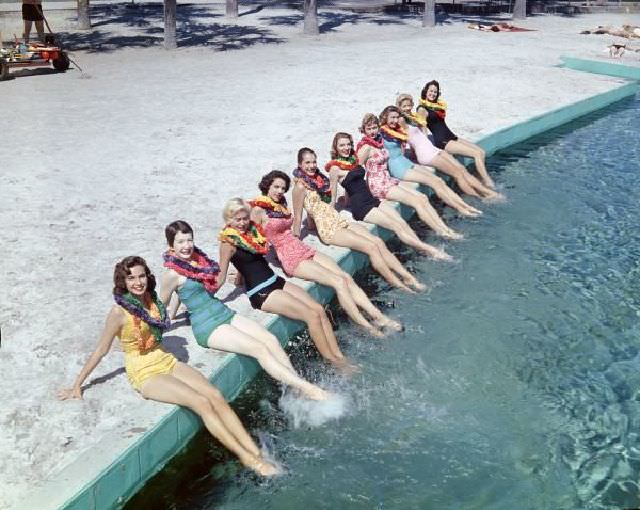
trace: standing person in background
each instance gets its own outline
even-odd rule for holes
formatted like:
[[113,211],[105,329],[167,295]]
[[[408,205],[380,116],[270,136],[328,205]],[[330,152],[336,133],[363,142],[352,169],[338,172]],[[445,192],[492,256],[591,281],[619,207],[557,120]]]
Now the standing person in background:
[[22,0],[22,18],[24,22],[24,30],[23,35],[24,43],[28,45],[32,26],[34,21],[39,40],[44,42],[44,16],[41,2],[38,0]]

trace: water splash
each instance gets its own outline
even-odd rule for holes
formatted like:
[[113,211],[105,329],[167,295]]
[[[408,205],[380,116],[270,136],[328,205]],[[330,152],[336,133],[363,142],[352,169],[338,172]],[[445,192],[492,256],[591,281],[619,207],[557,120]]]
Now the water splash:
[[344,395],[336,394],[331,398],[324,401],[314,401],[302,398],[289,391],[284,394],[279,400],[279,406],[288,417],[292,425],[295,429],[305,426],[314,428],[322,425],[330,421],[339,419],[347,414],[347,411],[350,406],[350,399]]

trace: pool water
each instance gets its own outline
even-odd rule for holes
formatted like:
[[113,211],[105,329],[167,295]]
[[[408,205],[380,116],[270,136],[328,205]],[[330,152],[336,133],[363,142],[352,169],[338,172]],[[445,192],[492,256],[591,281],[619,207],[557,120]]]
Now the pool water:
[[[636,98],[498,154],[487,163],[509,199],[505,204],[481,205],[486,214],[479,220],[449,220],[467,236],[464,241],[446,245],[458,263],[438,263],[412,255],[395,245],[404,260],[433,290],[416,298],[393,291],[371,275],[363,282],[383,305],[396,305],[388,311],[405,322],[407,331],[381,341],[367,339],[341,318],[337,329],[348,353],[363,366],[363,372],[347,381],[328,376],[324,380],[347,398],[346,413],[317,427],[298,423],[278,407],[279,389],[269,380],[260,376],[236,405],[245,424],[264,439],[289,472],[272,481],[262,481],[240,469],[231,456],[202,433],[190,447],[128,504],[128,508],[305,509],[615,509],[640,507],[640,227],[640,193],[637,180],[640,172],[640,101]],[[318,378],[321,366],[316,357],[306,374]],[[297,366],[303,365],[303,355],[297,354]]]

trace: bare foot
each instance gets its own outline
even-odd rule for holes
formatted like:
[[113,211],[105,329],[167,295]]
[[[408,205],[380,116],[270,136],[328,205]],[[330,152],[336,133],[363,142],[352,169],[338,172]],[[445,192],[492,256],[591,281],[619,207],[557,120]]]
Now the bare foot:
[[492,180],[490,176],[488,176],[482,179],[482,183],[486,186],[492,189],[495,189],[495,184],[493,180]]
[[315,385],[310,385],[312,386],[303,393],[305,397],[311,400],[322,401],[327,400],[333,396],[333,394]]
[[372,336],[378,338],[382,338],[384,337],[384,333],[377,328],[373,326],[368,326],[370,327],[364,327],[365,330]]
[[453,240],[460,240],[464,238],[465,237],[461,234],[451,229],[448,229],[444,231],[437,234],[442,237]]
[[356,364],[352,363],[346,358],[342,358],[337,360],[332,361],[332,363],[336,369],[341,373],[346,376],[350,376],[356,373],[361,372],[361,368]]
[[436,248],[428,250],[422,251],[425,255],[429,256],[435,260],[448,261],[452,261],[453,257],[448,254],[443,250],[435,249]]
[[400,332],[404,330],[404,326],[399,322],[389,318],[385,316],[380,319],[374,322],[381,327],[387,328],[397,332]]
[[427,285],[420,282],[416,280],[416,281],[412,283],[413,288],[417,291],[419,292],[423,292],[427,290],[428,289]]
[[497,192],[493,192],[492,194],[485,196],[487,197],[482,198],[483,202],[490,203],[502,202],[506,201],[506,196],[502,194]]
[[241,461],[244,465],[258,474],[265,477],[272,477],[281,474],[281,470],[275,465],[265,460],[258,457],[252,457]]
[[459,211],[462,216],[470,218],[475,218],[479,217],[482,213],[481,211],[463,210],[465,211]]

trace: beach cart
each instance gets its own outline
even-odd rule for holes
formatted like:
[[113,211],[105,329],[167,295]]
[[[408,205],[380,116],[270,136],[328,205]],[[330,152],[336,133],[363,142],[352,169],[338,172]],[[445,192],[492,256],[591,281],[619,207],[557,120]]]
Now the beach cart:
[[54,45],[46,45],[38,43],[27,45],[21,43],[9,48],[0,48],[0,81],[9,78],[11,68],[52,67],[58,71],[63,72],[67,70],[71,64],[67,53],[58,46]]

